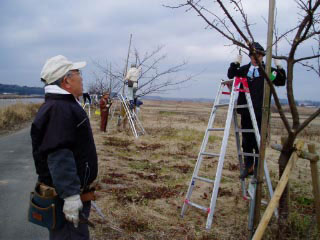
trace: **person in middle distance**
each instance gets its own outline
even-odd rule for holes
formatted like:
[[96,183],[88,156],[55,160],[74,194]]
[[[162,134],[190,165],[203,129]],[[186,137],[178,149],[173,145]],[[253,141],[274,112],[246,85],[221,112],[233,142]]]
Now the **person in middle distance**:
[[112,101],[111,101],[109,92],[105,92],[101,98],[100,101],[100,108],[101,120],[100,129],[102,132],[106,132],[106,127],[107,127],[109,111],[112,104]]

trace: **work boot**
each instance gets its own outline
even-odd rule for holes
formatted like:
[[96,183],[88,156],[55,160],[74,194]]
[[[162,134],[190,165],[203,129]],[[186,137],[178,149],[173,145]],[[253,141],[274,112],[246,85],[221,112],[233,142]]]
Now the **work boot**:
[[250,166],[245,166],[245,167],[239,177],[240,179],[244,179],[248,177],[249,175],[253,175],[254,171],[254,165]]

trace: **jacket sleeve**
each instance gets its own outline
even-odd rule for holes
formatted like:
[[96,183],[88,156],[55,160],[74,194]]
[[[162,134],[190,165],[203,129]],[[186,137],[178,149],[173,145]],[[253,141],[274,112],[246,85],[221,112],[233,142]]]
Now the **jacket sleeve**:
[[286,82],[286,74],[283,68],[276,68],[278,69],[272,68],[272,72],[275,71],[276,71],[277,74],[275,80],[274,78],[273,84],[276,86],[285,86]]
[[80,187],[81,185],[80,180],[77,174],[77,170],[73,154],[69,149],[59,149],[49,154],[47,159],[48,165],[49,170],[52,178],[53,184],[55,188],[58,195],[63,199],[70,196],[80,193]]
[[229,79],[232,79],[239,74],[239,71],[240,65],[241,64],[232,62],[230,65],[230,67],[229,67],[227,75]]

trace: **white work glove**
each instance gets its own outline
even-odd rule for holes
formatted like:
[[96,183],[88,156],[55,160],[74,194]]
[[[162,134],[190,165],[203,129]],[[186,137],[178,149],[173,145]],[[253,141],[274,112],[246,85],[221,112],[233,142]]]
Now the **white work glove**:
[[277,68],[281,69],[282,67],[281,60],[278,59],[274,59],[274,63]]
[[241,66],[242,59],[242,55],[237,55],[237,56],[234,61],[234,63],[239,63]]
[[64,200],[63,212],[64,212],[66,220],[73,223],[75,228],[79,227],[78,226],[79,220],[79,211],[81,211],[83,206],[80,197],[79,193],[78,195],[75,195],[67,197]]

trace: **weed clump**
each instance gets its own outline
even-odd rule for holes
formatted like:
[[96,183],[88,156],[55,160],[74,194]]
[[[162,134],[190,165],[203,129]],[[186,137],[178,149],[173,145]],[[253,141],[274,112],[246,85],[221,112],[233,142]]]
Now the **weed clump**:
[[104,143],[106,145],[111,146],[120,147],[129,148],[127,147],[133,143],[134,142],[126,139],[123,139],[115,137],[107,137]]

